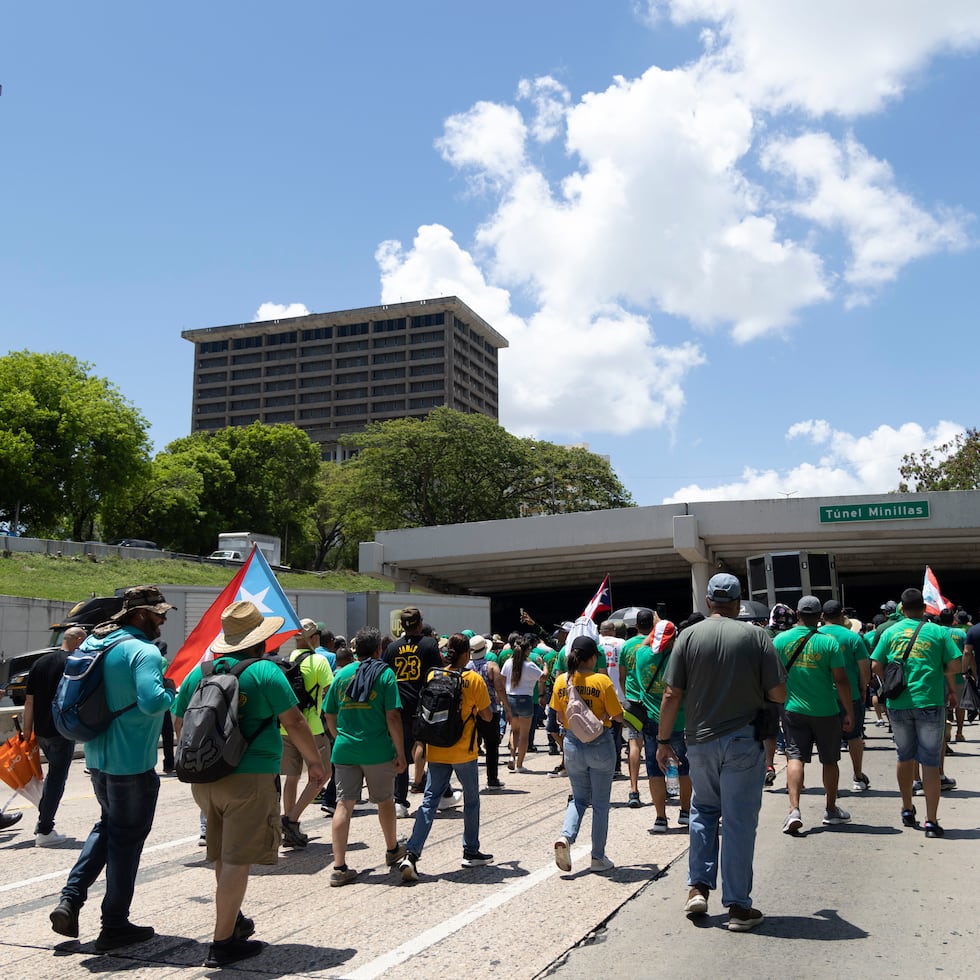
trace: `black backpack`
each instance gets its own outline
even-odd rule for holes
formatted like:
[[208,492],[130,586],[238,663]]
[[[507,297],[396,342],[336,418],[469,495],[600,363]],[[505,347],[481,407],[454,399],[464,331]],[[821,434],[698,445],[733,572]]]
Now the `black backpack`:
[[[450,747],[456,744],[462,737],[467,719],[462,718],[462,702],[463,682],[461,672],[442,668],[434,668],[420,692],[415,718],[415,736],[418,741],[440,747]],[[474,743],[476,730],[474,725],[471,749]]]
[[214,782],[234,772],[250,744],[272,722],[272,717],[266,718],[249,740],[239,729],[239,676],[259,659],[251,658],[240,661],[232,667],[225,663],[206,662],[201,665],[202,677],[189,700],[182,719],[180,736],[175,753],[175,766],[179,780],[188,783]]
[[312,692],[306,688],[301,665],[314,651],[306,650],[293,660],[277,657],[271,658],[281,669],[286,679],[297,698],[300,710],[305,711],[316,706],[319,689],[319,684],[315,685]]

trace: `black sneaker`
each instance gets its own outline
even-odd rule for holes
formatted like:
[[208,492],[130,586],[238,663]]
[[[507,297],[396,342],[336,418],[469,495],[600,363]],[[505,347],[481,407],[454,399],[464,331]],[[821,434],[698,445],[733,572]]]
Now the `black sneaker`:
[[155,928],[148,926],[140,926],[130,923],[117,927],[103,927],[95,942],[96,951],[104,952],[130,945],[147,941],[155,935]]
[[461,866],[465,868],[483,866],[491,864],[493,860],[493,855],[482,853],[478,851],[464,851]]
[[901,812],[901,818],[903,826],[911,828],[918,828],[918,823],[916,817],[916,811],[914,806],[910,809],[903,809]]
[[282,842],[284,846],[298,848],[305,848],[309,841],[308,836],[301,832],[299,822],[291,822],[286,815],[282,815],[281,820]]
[[245,940],[255,933],[255,928],[254,920],[245,916],[239,911],[233,932],[232,938],[236,940]]
[[208,956],[203,965],[208,968],[220,968],[242,960],[256,956],[265,948],[266,944],[258,940],[240,939],[232,938],[224,941],[210,943]]
[[79,934],[79,910],[67,899],[62,899],[50,915],[53,931],[60,935],[72,938],[77,938]]
[[927,820],[923,825],[926,838],[942,838],[944,835],[944,829],[935,821],[931,821]]
[[408,882],[418,881],[417,864],[418,856],[409,851],[399,863],[398,867],[403,881]]
[[559,765],[552,770],[548,773],[549,777],[562,777],[566,775],[566,770],[564,765]]

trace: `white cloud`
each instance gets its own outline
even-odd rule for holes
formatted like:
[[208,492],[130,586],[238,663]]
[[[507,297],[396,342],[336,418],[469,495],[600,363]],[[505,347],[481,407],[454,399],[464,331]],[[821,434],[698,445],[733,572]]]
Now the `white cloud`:
[[515,107],[486,102],[479,102],[466,112],[452,116],[446,121],[443,136],[436,141],[436,146],[446,161],[458,169],[469,171],[481,186],[485,182],[491,185],[499,184],[520,173],[525,165],[524,148],[527,129],[519,112]]
[[790,496],[808,497],[841,494],[882,493],[896,490],[900,481],[899,468],[904,456],[945,443],[964,430],[963,426],[947,421],[940,421],[929,430],[912,421],[895,428],[884,424],[866,435],[856,436],[843,430],[834,430],[824,419],[798,421],[787,430],[786,439],[803,438],[824,450],[816,462],[803,462],[784,470],[746,468],[738,480],[712,487],[701,487],[695,483],[681,488],[662,502],[671,503],[701,500],[766,499]]
[[266,302],[260,305],[253,318],[253,322],[257,322],[278,319],[303,316],[307,316],[310,312],[304,304],[300,303],[281,304]]
[[532,102],[535,112],[535,117],[530,128],[532,134],[537,141],[544,143],[554,139],[559,133],[566,112],[571,102],[571,95],[566,87],[550,76],[543,76],[532,80],[521,80],[518,87],[518,98]]

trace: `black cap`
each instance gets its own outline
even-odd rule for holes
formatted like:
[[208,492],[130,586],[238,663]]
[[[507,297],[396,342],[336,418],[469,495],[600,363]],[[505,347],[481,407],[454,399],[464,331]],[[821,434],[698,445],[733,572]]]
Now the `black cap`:
[[842,604],[838,600],[833,599],[825,601],[822,608],[824,616],[836,618],[840,616],[843,612]]
[[598,647],[594,639],[586,635],[580,635],[574,639],[571,645],[571,651],[582,653],[584,659],[589,659],[594,656],[598,657]]

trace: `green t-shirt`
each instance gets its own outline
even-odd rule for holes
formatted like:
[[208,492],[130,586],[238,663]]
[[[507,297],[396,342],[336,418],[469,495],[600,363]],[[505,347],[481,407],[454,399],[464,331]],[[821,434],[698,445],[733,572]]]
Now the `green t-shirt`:
[[[945,665],[961,655],[947,628],[928,622],[924,622],[904,666],[906,689],[898,698],[888,701],[888,707],[896,709],[942,707],[946,700]],[[871,658],[882,665],[902,658],[919,620],[902,619],[882,634]]]
[[626,640],[620,652],[619,659],[621,667],[625,668],[626,676],[624,690],[624,697],[629,701],[640,701],[643,697],[643,686],[636,677],[636,652],[646,638],[646,635],[639,634]]
[[860,685],[860,661],[866,661],[870,658],[867,645],[861,636],[844,626],[835,624],[828,624],[821,626],[821,632],[833,637],[840,645],[844,658],[844,665],[850,683],[851,695],[851,701],[857,701],[863,696]]
[[389,667],[374,680],[368,702],[353,702],[345,696],[360,663],[355,661],[341,669],[334,677],[323,706],[324,714],[336,716],[337,734],[331,753],[331,762],[342,765],[376,765],[390,761],[396,757],[395,747],[388,731],[386,711],[401,709],[396,676]]
[[[273,720],[298,702],[282,670],[270,660],[260,660],[247,668],[239,677],[239,729],[245,737],[252,740],[236,769],[237,773],[280,773],[282,745],[279,727]],[[188,703],[202,676],[200,666],[194,668],[182,683],[172,710],[175,717],[183,717]],[[233,667],[241,658],[227,655],[215,659],[216,664],[226,663]],[[256,735],[257,731],[266,719],[273,719]]]
[[535,648],[548,670],[548,676],[545,687],[545,692],[546,698],[550,703],[551,693],[552,693],[555,679],[555,672],[554,668],[557,660],[558,651],[544,644],[540,644]]
[[[635,665],[628,676],[633,675],[638,689],[648,713],[657,724],[660,719],[660,708],[664,692],[667,686],[665,676],[670,657],[670,652],[656,652],[648,645],[641,645],[634,648],[633,657]],[[685,713],[683,700],[673,728],[674,733],[685,729]],[[656,671],[656,679],[651,686],[650,681]]]
[[[838,696],[832,673],[833,668],[845,668],[844,656],[837,641],[831,636],[819,632],[812,636],[787,673],[787,697],[784,710],[813,717],[828,717],[839,714]],[[809,627],[798,625],[773,637],[773,643],[781,662],[785,667],[802,639],[811,631]]]

